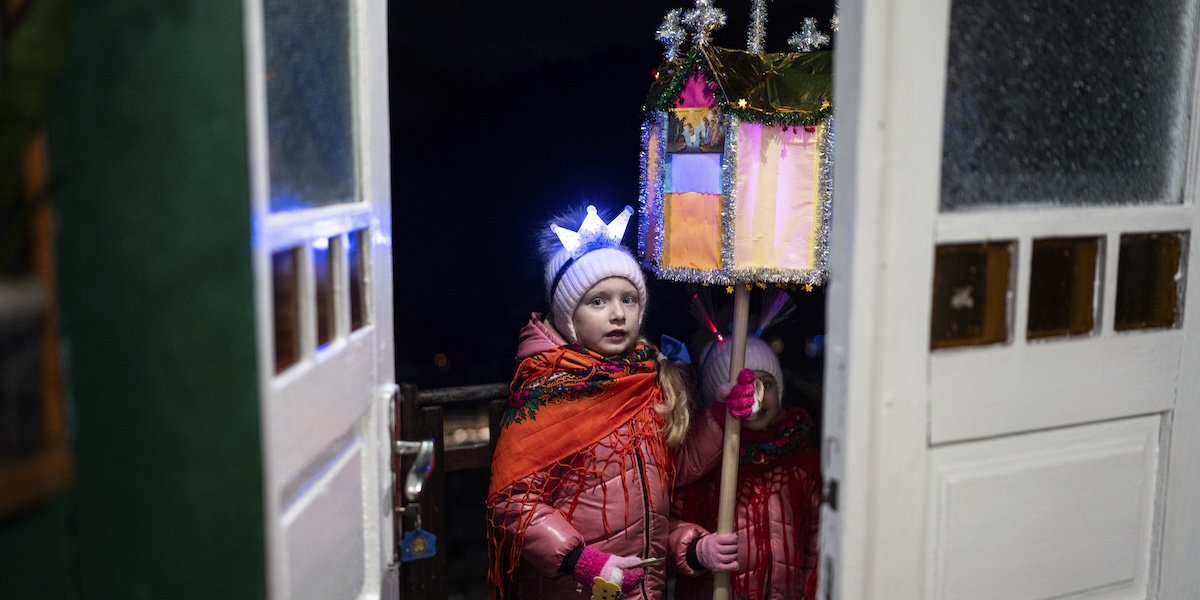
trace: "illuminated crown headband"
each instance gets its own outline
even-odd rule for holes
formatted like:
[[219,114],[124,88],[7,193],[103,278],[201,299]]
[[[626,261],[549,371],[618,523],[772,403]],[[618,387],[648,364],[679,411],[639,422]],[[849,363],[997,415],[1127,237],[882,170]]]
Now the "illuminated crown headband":
[[628,222],[633,213],[633,209],[627,205],[623,211],[606,224],[597,214],[597,209],[590,204],[587,208],[587,215],[578,230],[573,231],[551,223],[550,229],[557,235],[568,255],[567,259],[555,274],[550,290],[550,297],[552,299],[563,276],[576,260],[591,251],[603,248],[620,248]]

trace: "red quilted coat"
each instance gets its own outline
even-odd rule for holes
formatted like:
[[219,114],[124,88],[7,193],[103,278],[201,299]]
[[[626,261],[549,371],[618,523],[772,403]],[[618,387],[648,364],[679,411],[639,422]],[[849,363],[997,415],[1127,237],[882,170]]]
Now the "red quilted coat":
[[[709,532],[698,525],[669,519],[669,491],[677,468],[680,478],[691,479],[719,464],[722,430],[711,418],[693,427],[688,443],[678,452],[674,464],[660,452],[641,447],[629,448],[630,440],[636,437],[630,423],[612,423],[613,430],[573,458],[569,457],[537,471],[493,494],[487,503],[492,526],[505,530],[500,535],[521,535],[519,559],[512,577],[522,600],[590,598],[591,589],[577,584],[572,575],[559,572],[565,556],[583,544],[614,555],[667,558],[646,568],[644,582],[627,599],[659,599],[665,595],[667,561],[682,574],[699,575],[686,563],[687,544]],[[535,316],[521,332],[518,360],[563,346],[563,340]],[[584,481],[571,473],[571,465],[585,460],[600,467]],[[650,419],[661,429],[663,417],[647,405],[643,418]]]

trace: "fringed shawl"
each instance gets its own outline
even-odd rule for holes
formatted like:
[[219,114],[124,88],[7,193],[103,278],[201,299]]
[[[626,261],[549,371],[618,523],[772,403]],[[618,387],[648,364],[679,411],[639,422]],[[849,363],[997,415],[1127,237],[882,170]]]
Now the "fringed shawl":
[[[653,408],[663,400],[653,350],[642,342],[623,355],[608,359],[578,346],[564,346],[531,356],[521,361],[510,387],[511,394],[501,419],[501,432],[493,459],[489,498],[489,506],[504,506],[507,511],[524,511],[515,528],[505,528],[506,515],[492,515],[488,530],[490,563],[489,580],[503,593],[503,582],[511,580],[524,545],[524,534],[534,514],[530,508],[539,503],[551,503],[571,520],[581,492],[597,485],[608,467],[614,463],[622,464],[638,450],[648,453],[650,459],[662,466],[663,490],[673,476],[663,428],[664,418]],[[513,484],[525,480],[531,487],[521,486],[519,501],[508,492]],[[627,489],[621,498],[604,498],[604,502],[623,501],[627,514],[631,492]],[[596,445],[602,443],[607,449],[603,456],[597,455]],[[545,477],[529,478],[536,473]],[[603,523],[606,532],[611,524]]]

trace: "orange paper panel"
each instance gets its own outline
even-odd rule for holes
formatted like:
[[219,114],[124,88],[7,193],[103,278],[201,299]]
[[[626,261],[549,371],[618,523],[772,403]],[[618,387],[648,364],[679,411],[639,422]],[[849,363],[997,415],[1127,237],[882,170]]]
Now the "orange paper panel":
[[813,268],[816,236],[814,226],[817,222],[817,166],[820,128],[765,126],[754,123],[742,123],[738,130],[738,154],[736,180],[736,210],[734,228],[734,269],[752,269],[807,270]]
[[689,192],[665,194],[664,209],[664,247],[662,267],[684,267],[705,270],[717,270],[720,266],[721,248],[720,195]]

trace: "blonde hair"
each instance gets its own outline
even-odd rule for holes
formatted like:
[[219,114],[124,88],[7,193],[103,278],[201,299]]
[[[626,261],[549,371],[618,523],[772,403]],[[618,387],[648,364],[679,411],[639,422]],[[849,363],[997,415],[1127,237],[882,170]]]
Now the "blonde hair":
[[642,340],[657,353],[658,371],[658,381],[663,391],[663,402],[655,407],[656,411],[663,415],[665,420],[663,431],[667,439],[668,447],[674,448],[682,444],[686,438],[690,423],[690,399],[692,384],[692,377],[690,371],[683,362],[669,360],[656,346]]

